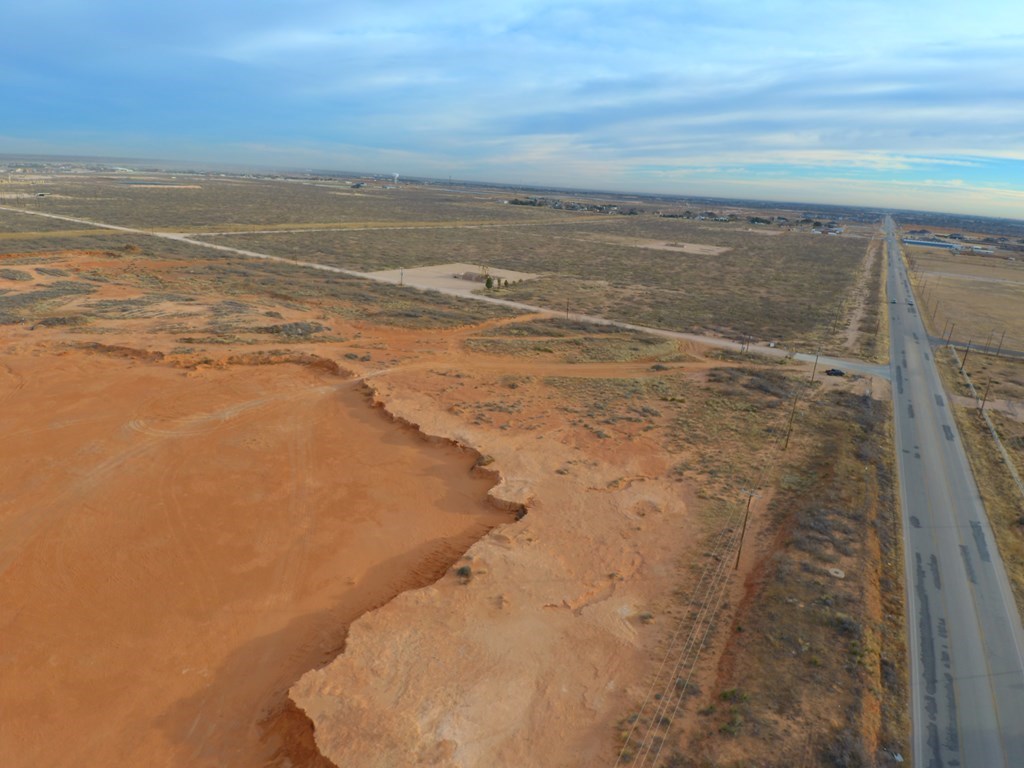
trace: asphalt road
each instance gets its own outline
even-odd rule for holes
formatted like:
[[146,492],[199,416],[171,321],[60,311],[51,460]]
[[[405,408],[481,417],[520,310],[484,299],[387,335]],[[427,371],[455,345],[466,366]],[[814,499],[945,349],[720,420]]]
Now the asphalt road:
[[885,219],[889,255],[888,287],[891,327],[891,379],[893,387],[896,446],[905,542],[908,629],[911,663],[911,703],[913,763],[922,768],[949,766],[991,768],[1024,766],[1024,633],[999,553],[963,447],[899,253],[892,220]]

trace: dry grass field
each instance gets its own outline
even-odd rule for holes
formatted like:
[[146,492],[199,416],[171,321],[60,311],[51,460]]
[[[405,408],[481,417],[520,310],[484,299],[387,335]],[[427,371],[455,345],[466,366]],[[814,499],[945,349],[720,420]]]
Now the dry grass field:
[[[103,230],[76,223],[41,217],[9,210],[0,209],[0,240],[32,240],[40,238],[45,233],[63,237],[80,235],[86,232],[93,234],[102,234]],[[10,201],[19,205],[23,205],[25,201]]]
[[[908,692],[901,592],[901,543],[888,436],[888,409],[885,404],[845,392],[816,392],[814,406],[804,414],[803,432],[792,455],[785,456],[766,514],[769,520],[760,535],[765,554],[747,580],[731,625],[721,630],[727,645],[717,667],[714,688],[694,692],[695,719],[685,719],[679,729],[685,734],[666,765],[682,768],[717,765],[820,766],[887,765],[888,757],[867,747],[874,744],[906,755],[909,726],[905,705]],[[665,724],[667,739],[673,736],[673,724]]]
[[[160,765],[296,765],[612,764],[647,738],[663,746],[661,764],[851,765],[876,761],[882,747],[905,751],[905,700],[886,412],[875,386],[856,376],[807,384],[808,368],[782,358],[770,361],[625,329],[554,318],[130,232],[79,233],[81,226],[0,210],[0,425],[19,446],[2,485],[20,501],[0,504],[0,588],[21,595],[20,614],[0,617],[17,629],[18,655],[61,622],[60,676],[74,698],[52,696],[43,662],[27,664],[0,693],[0,752],[18,756],[11,765],[72,764],[83,753]],[[205,232],[260,228],[272,232],[208,236],[211,241],[360,270],[462,261],[542,273],[541,280],[500,290],[499,296],[558,303],[577,295],[591,312],[677,327],[865,351],[881,262],[868,239],[750,231],[746,224],[586,214],[501,204],[500,197],[411,188],[351,190],[336,184],[210,179],[135,189],[112,177],[40,180],[51,196],[17,198],[33,209],[153,230]],[[121,673],[132,696],[107,697],[90,672],[100,643],[124,652]],[[701,632],[707,642],[677,679],[658,677],[676,638]],[[732,569],[748,489],[757,490],[738,570]],[[44,740],[29,724],[27,703],[51,711]],[[650,247],[651,243],[686,243],[726,250],[690,252]],[[165,617],[155,624],[145,596],[160,593]],[[131,530],[117,527],[119,510],[135,510]],[[674,711],[644,708],[650,690]],[[32,505],[44,487],[64,501]],[[99,604],[88,631],[73,625]],[[364,460],[345,453],[367,442]]]
[[1024,262],[969,254],[957,254],[944,250],[907,246],[907,256],[913,270],[915,292],[922,304],[922,315],[932,335],[939,336],[953,325],[953,338],[963,344],[971,341],[975,345],[996,345],[1005,332],[1004,348],[1024,351],[1024,270]]
[[[794,231],[770,239],[744,230],[739,224],[708,227],[704,223],[659,218],[574,216],[564,213],[553,222],[549,213],[541,212],[542,218],[507,225],[418,229],[377,229],[241,235],[216,237],[217,243],[361,271],[461,262],[541,274],[539,279],[509,287],[500,294],[512,300],[581,313],[676,330],[781,341],[810,347],[815,333],[829,325],[843,297],[852,289],[868,243],[859,238],[828,238]],[[646,243],[655,237],[666,243],[681,241],[726,249],[717,255],[652,249]],[[627,245],[628,239],[644,239],[639,245]]]
[[137,176],[56,177],[26,188],[32,192],[46,192],[46,197],[30,196],[10,201],[18,207],[100,221],[124,226],[191,232],[293,227],[297,228],[343,226],[370,222],[387,225],[445,221],[464,222],[535,220],[539,217],[558,218],[556,211],[503,205],[480,205],[473,195],[446,192],[425,187],[384,189],[379,185],[356,190],[341,182],[308,182],[293,180],[255,180],[203,177],[198,181],[187,176],[189,187],[140,185]]
[[19,207],[145,229],[191,233],[226,245],[363,272],[458,262],[540,273],[541,279],[509,288],[507,298],[560,309],[568,303],[572,311],[672,329],[778,341],[813,349],[858,280],[868,244],[856,227],[852,236],[828,237],[803,231],[753,229],[744,221],[716,222],[641,216],[607,215],[503,204],[510,194],[411,186],[385,188],[379,184],[355,190],[340,182],[259,181],[206,177],[187,186],[143,186],[136,177],[115,176],[99,178],[62,177],[30,186],[48,196],[18,198]]

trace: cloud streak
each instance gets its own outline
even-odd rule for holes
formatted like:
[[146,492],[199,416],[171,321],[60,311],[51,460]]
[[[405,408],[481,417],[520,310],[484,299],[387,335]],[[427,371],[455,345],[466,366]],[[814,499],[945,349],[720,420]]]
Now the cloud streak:
[[889,182],[910,205],[918,188],[922,204],[959,205],[952,193],[940,198],[924,179],[950,182],[973,213],[997,206],[999,215],[1024,216],[1016,197],[992,191],[1021,187],[1024,140],[1024,31],[1017,3],[989,0],[969,8],[951,0],[821,2],[702,0],[675,5],[643,0],[439,2],[356,3],[188,0],[162,5],[106,0],[40,0],[7,8],[7,28],[18,30],[0,55],[0,84],[7,110],[0,152],[31,144],[66,153],[139,154],[168,158],[376,170],[378,163],[406,162],[403,173],[695,194],[747,187],[766,197],[832,200],[858,193],[857,201],[871,205]]

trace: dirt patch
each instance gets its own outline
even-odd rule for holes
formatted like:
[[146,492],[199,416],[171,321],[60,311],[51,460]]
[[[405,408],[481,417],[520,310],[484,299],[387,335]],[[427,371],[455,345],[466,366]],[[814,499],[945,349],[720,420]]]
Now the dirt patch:
[[486,267],[464,263],[451,263],[439,265],[380,271],[370,273],[374,278],[386,280],[397,284],[413,286],[426,289],[441,290],[458,293],[475,293],[485,288],[487,276],[501,284],[509,284],[536,279],[536,274],[500,268]]
[[[617,245],[626,245],[632,247],[663,251],[672,251],[697,255],[715,256],[730,251],[729,247],[718,246],[706,244],[683,242],[670,242],[603,235],[598,237],[588,238],[600,242]],[[769,234],[779,234],[777,231]]]

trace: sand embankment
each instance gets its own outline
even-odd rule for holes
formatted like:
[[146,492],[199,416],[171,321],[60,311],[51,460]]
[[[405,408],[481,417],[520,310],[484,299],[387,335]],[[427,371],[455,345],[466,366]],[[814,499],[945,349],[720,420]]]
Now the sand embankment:
[[490,527],[512,518],[484,500],[494,479],[470,473],[476,455],[448,444],[426,446],[422,436],[371,409],[356,385],[318,369],[296,365],[244,366],[188,371],[129,357],[75,350],[52,354],[40,351],[0,355],[0,453],[0,626],[4,685],[0,686],[0,752],[5,766],[241,766],[287,764],[304,721],[290,710],[285,691],[303,673],[335,656],[353,619],[405,590],[429,584]]
[[574,447],[560,419],[544,416],[546,402],[536,400],[516,416],[541,419],[546,429],[497,431],[472,427],[452,411],[439,408],[446,396],[435,388],[448,377],[421,378],[418,370],[373,381],[388,409],[398,417],[417,420],[425,433],[451,436],[492,455],[503,481],[491,492],[511,502],[527,503],[530,511],[521,521],[491,531],[458,562],[468,570],[468,584],[454,572],[430,586],[407,592],[353,623],[344,653],[327,666],[307,673],[291,690],[291,696],[315,724],[317,747],[338,766],[363,768],[408,765],[450,768],[489,765],[585,765],[605,763],[615,748],[614,721],[625,716],[651,659],[642,615],[666,580],[676,578],[674,557],[688,519],[677,486],[651,479],[664,475],[664,458],[642,443],[600,451],[595,441]]

